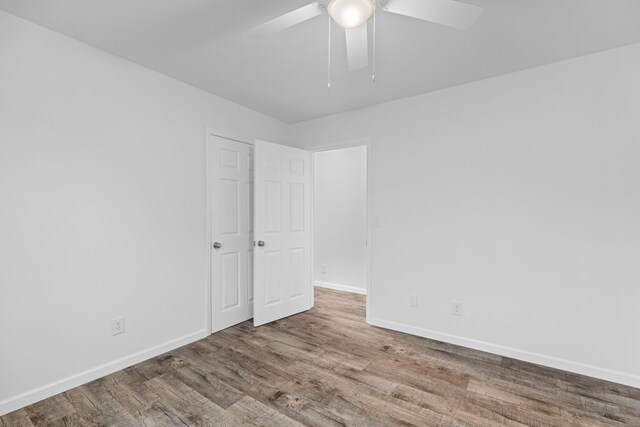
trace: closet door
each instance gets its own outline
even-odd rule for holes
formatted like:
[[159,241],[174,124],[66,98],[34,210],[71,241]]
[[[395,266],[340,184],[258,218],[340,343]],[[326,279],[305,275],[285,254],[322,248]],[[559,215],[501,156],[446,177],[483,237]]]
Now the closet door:
[[211,137],[209,150],[211,170],[210,190],[211,236],[212,324],[213,333],[249,319],[253,316],[253,220],[252,216],[253,192],[253,149],[251,145],[220,137]]

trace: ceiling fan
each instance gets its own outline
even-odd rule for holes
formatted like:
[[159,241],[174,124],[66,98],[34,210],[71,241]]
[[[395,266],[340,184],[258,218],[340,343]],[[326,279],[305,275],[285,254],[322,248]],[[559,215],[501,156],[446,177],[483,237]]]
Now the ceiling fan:
[[[261,37],[278,32],[326,13],[333,21],[345,30],[347,49],[348,68],[350,71],[364,68],[369,65],[368,54],[368,21],[373,20],[373,46],[374,64],[373,81],[375,81],[375,18],[377,10],[398,14],[459,29],[467,29],[477,20],[482,11],[482,7],[454,0],[319,0],[268,21],[253,28],[250,32],[254,37]],[[331,36],[331,20],[329,20],[329,41]],[[329,72],[330,70],[330,50],[329,52]]]

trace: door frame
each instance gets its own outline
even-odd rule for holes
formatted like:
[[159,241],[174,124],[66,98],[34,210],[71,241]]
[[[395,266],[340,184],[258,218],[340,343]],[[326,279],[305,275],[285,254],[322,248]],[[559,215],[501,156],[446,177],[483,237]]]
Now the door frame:
[[[372,137],[365,137],[357,139],[325,144],[314,146],[309,149],[313,154],[326,151],[348,148],[366,146],[366,152],[366,227],[365,266],[366,302],[366,321],[369,325],[371,316],[372,274],[372,174],[371,162],[372,146]],[[314,206],[315,202],[315,182],[314,177],[315,173],[314,164],[315,156],[312,156],[312,194],[311,203],[312,214],[311,223],[312,233],[311,237],[312,259],[312,272],[315,276],[314,254],[315,216]],[[311,277],[314,282],[315,289],[315,277]],[[312,303],[314,302],[312,292]]]
[[212,334],[213,328],[212,322],[213,312],[212,297],[213,293],[212,270],[212,258],[211,254],[213,242],[211,238],[211,233],[212,229],[211,225],[212,213],[211,209],[212,173],[211,155],[212,153],[213,138],[221,138],[249,145],[254,147],[254,141],[249,142],[238,136],[211,128],[207,128],[206,134],[205,151],[205,216],[206,220],[205,229],[206,234],[205,239],[207,259],[206,266],[207,270],[205,275],[207,282],[205,289],[207,303],[206,304],[207,309],[205,316],[207,336]]
[[[325,151],[362,146],[366,146],[366,235],[367,243],[365,249],[366,303],[366,322],[370,324],[371,314],[372,274],[372,172],[371,164],[372,146],[372,137],[365,137],[357,139],[319,145],[307,148],[312,153],[311,170],[311,258],[312,284],[316,284],[313,275],[315,271],[314,254],[315,215],[314,210],[315,199],[314,164],[314,153]],[[206,291],[207,308],[205,316],[207,335],[212,335],[212,304],[213,286],[211,274],[212,263],[211,256],[211,214],[211,191],[212,165],[210,161],[212,141],[212,137],[219,137],[254,146],[254,142],[240,136],[212,128],[207,128],[205,146],[205,214],[206,222],[205,226],[206,234],[205,239],[207,261],[206,262],[206,276],[207,283],[205,287]],[[315,305],[314,292],[311,292],[311,305]]]

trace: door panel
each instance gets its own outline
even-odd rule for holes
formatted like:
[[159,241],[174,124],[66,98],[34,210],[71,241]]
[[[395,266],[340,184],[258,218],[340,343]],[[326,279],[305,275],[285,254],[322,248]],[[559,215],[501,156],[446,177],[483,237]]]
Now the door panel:
[[290,211],[289,232],[304,232],[304,212],[305,214],[304,204],[305,200],[304,195],[304,185],[299,183],[292,183],[289,185],[290,195]]
[[264,302],[265,306],[276,304],[282,302],[281,295],[282,288],[281,271],[281,251],[264,251],[264,289],[265,297]]
[[[248,298],[249,303],[252,303],[254,300],[254,288],[253,284],[254,280],[254,276],[253,272],[254,268],[254,253],[253,249],[247,250],[247,270]],[[253,315],[253,313],[250,314]]]
[[289,250],[289,262],[291,273],[291,285],[289,297],[292,299],[304,296],[306,287],[304,267],[305,263],[305,248],[295,248]]
[[276,181],[266,181],[264,186],[265,190],[265,208],[264,212],[265,230],[268,233],[279,233],[281,229],[281,224],[282,220],[281,209],[282,202],[281,197],[282,192],[281,183]]
[[220,203],[219,207],[221,211],[221,230],[223,235],[236,235],[238,232],[238,226],[239,218],[241,215],[239,208],[239,194],[240,189],[238,180],[220,179]]
[[311,271],[311,191],[311,153],[306,151],[270,143],[258,141],[255,146],[255,236],[257,243],[264,242],[264,246],[256,246],[254,252],[254,325],[258,326],[311,308],[313,291]]
[[211,195],[211,242],[221,243],[220,249],[211,248],[212,312],[212,331],[215,332],[249,319],[253,316],[253,215],[252,210],[253,200],[253,149],[251,145],[218,137],[212,137],[210,141],[209,153],[211,157],[209,161],[212,166],[210,187]]
[[237,252],[227,253],[220,256],[221,264],[221,268],[222,288],[223,292],[222,299],[222,311],[237,307],[240,301],[240,290],[241,286],[240,281],[240,258]]

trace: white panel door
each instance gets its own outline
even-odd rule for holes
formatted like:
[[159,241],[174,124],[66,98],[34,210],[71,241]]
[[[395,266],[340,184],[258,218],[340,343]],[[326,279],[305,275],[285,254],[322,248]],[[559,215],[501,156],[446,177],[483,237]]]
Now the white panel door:
[[209,186],[211,193],[211,253],[212,307],[212,333],[249,319],[253,316],[253,219],[252,215],[253,199],[253,147],[247,144],[219,137],[212,137],[210,149],[211,181]]
[[254,285],[255,298],[254,305],[254,327],[312,308],[313,303],[313,289],[311,267],[311,152],[261,141],[257,141],[255,147],[255,238],[256,242],[254,264],[255,268]]

